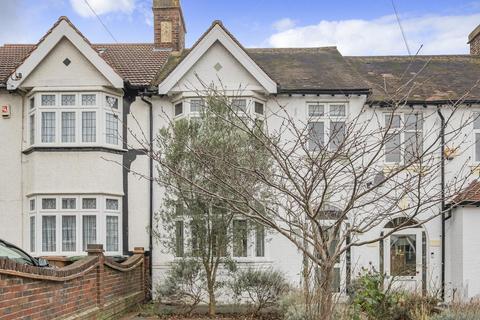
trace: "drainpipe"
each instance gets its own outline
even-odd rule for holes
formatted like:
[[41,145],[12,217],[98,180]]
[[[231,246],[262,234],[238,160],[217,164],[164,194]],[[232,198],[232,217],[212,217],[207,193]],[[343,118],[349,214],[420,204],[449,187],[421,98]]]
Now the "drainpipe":
[[445,240],[446,236],[445,229],[445,119],[439,108],[442,106],[438,107],[437,112],[441,121],[440,136],[441,148],[440,146],[441,158],[441,170],[440,174],[441,178],[441,235],[442,239],[441,246],[441,298],[444,302],[445,298]]
[[142,94],[141,100],[149,106],[149,198],[150,196],[149,203],[149,250],[150,254],[149,265],[149,279],[150,291],[152,294],[153,286],[152,276],[153,272],[153,157],[152,159],[153,153],[153,106],[151,101],[145,99],[146,94]]

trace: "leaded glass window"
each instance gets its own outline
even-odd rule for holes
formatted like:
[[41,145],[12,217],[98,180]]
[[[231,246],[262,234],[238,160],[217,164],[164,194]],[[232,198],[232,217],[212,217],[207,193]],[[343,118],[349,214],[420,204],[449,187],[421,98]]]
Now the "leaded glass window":
[[81,98],[81,102],[82,106],[95,106],[96,104],[96,94],[82,94]]

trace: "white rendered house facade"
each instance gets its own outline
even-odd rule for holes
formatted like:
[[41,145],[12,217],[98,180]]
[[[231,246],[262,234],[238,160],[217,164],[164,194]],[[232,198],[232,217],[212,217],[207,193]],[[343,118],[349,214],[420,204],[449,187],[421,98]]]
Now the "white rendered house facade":
[[[198,116],[198,89],[205,83],[221,86],[238,100],[239,105],[252,115],[266,120],[281,104],[300,122],[309,122],[322,140],[333,128],[364,109],[381,114],[382,97],[375,86],[376,80],[391,81],[392,87],[399,79],[394,66],[411,61],[400,57],[343,57],[335,48],[261,49],[245,49],[217,20],[191,49],[184,49],[184,21],[178,1],[154,1],[155,24],[166,27],[169,32],[156,27],[155,44],[92,44],[63,16],[36,45],[6,45],[0,48],[1,75],[0,102],[2,109],[0,132],[2,171],[0,175],[0,238],[19,245],[37,256],[68,256],[84,254],[87,243],[102,243],[108,255],[128,254],[136,246],[148,247],[152,257],[151,270],[154,284],[159,283],[175,257],[150,238],[153,214],[162,207],[163,189],[148,178],[155,178],[156,170],[148,155],[151,138],[172,119]],[[407,262],[415,265],[414,272],[401,280],[405,285],[424,291],[435,291],[445,286],[445,298],[459,297],[465,299],[480,296],[480,278],[477,274],[480,262],[475,253],[480,247],[480,236],[476,231],[480,213],[476,206],[480,199],[473,191],[443,219],[441,215],[419,227],[407,228],[382,241],[352,248],[336,265],[336,291],[345,294],[350,281],[362,267],[372,266],[384,273],[393,274],[391,263],[397,240],[409,240]],[[440,134],[441,122],[439,111],[448,118],[452,101],[463,99],[461,112],[457,112],[459,127],[463,117],[473,117],[480,109],[480,97],[474,89],[465,95],[480,74],[477,64],[479,57],[472,55],[433,58],[432,77],[444,78],[444,73],[449,73],[451,79],[462,79],[461,83],[432,82],[414,93],[407,106],[422,118],[422,127],[414,130],[413,134],[424,134],[423,130]],[[258,231],[244,235],[247,245],[231,252],[240,265],[259,267],[273,267],[284,272],[292,283],[300,284],[302,255],[285,237]],[[450,146],[456,151],[445,161],[445,179],[453,179],[456,167],[467,162],[473,178],[477,177],[480,158],[480,127],[473,121],[465,131],[467,137]],[[385,168],[402,160],[403,155],[391,149],[385,156]],[[370,231],[374,236],[388,231],[390,220]],[[410,113],[401,111],[398,116],[405,122]],[[238,218],[233,224],[240,226],[245,219]],[[323,117],[325,113],[336,114],[334,119]],[[188,223],[179,226],[188,234]],[[440,188],[441,176],[432,188]],[[416,60],[423,67],[423,57]],[[436,210],[443,211],[439,203]]]

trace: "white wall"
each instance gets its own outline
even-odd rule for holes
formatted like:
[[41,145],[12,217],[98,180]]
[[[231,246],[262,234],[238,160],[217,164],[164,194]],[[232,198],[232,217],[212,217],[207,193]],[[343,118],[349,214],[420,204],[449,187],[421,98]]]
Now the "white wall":
[[0,172],[0,238],[18,245],[22,245],[22,235],[23,231],[22,224],[22,155],[22,141],[23,137],[22,132],[22,97],[18,95],[9,93],[0,89],[0,106],[7,105],[11,105],[11,118],[7,119],[0,118],[0,161],[2,168]]

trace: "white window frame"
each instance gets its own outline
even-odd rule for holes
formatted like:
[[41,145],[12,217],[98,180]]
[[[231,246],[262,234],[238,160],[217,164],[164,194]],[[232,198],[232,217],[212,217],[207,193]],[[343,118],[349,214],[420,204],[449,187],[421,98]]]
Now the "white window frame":
[[[473,118],[472,124],[473,142],[473,147],[472,158],[474,163],[479,164],[480,162],[480,157],[478,160],[476,156],[477,142],[476,136],[479,135],[479,140],[480,138],[480,110],[476,110],[472,112]],[[478,128],[476,128],[476,126],[475,122],[478,122]]]
[[[348,101],[307,101],[305,111],[306,109],[307,126],[311,123],[323,123],[323,143],[329,143],[326,150],[331,151],[336,151],[332,147],[330,134],[330,130],[333,123],[339,122],[343,122],[346,127],[349,113],[349,105]],[[331,106],[336,106],[341,105],[345,107],[345,114],[338,116],[331,116],[330,113]],[[319,115],[310,115],[310,106],[315,106],[313,105],[323,106],[323,114]],[[308,145],[308,150],[312,152],[316,151]],[[310,144],[310,140],[306,143]]]
[[[120,196],[100,195],[92,195],[88,194],[80,195],[74,195],[67,194],[63,195],[38,195],[30,197],[27,200],[29,210],[28,214],[28,218],[35,217],[35,252],[30,253],[40,256],[61,256],[86,255],[87,253],[83,251],[83,216],[96,216],[96,237],[97,243],[103,244],[107,255],[121,255],[123,251],[122,248],[122,202]],[[42,216],[56,216],[56,250],[51,252],[42,252]],[[62,251],[62,216],[76,216],[76,251]],[[118,251],[107,251],[106,244],[106,229],[107,225],[106,220],[106,216],[114,216],[118,218]],[[97,202],[96,209],[82,209],[82,198],[95,198]],[[56,209],[42,209],[41,205],[44,198],[52,198],[56,199]],[[76,198],[76,209],[62,209],[62,199]],[[118,210],[106,210],[106,199],[113,199],[118,201]],[[35,200],[35,210],[30,211],[30,201]],[[27,220],[29,225],[27,229],[30,230],[30,219]]]
[[[405,118],[406,115],[411,115],[422,114],[422,128],[420,131],[422,135],[422,147],[423,149],[424,140],[425,116],[424,112],[419,110],[415,110],[408,112],[399,112],[395,113],[389,112],[383,112],[383,121],[385,130],[388,125],[386,121],[387,116],[393,117],[394,116],[400,116],[400,127],[398,128],[390,127],[388,134],[396,134],[396,133],[400,134],[400,161],[396,162],[397,161],[387,161],[386,145],[383,146],[384,150],[384,156],[383,158],[386,165],[401,165],[405,164],[405,145],[406,147],[405,140],[406,142],[405,135],[405,123],[406,125]],[[406,132],[412,132],[411,130]]]
[[[123,99],[121,95],[105,91],[86,91],[82,92],[78,91],[63,91],[59,92],[39,91],[33,93],[26,98],[26,107],[28,111],[28,115],[25,126],[28,131],[28,138],[27,149],[37,147],[83,147],[87,146],[92,147],[99,146],[114,149],[123,149],[123,144],[122,133],[120,120],[123,108]],[[55,112],[55,138],[53,142],[41,142],[42,123],[41,112]],[[83,142],[82,135],[82,112],[95,112],[95,138],[95,142]],[[62,113],[71,112],[75,113],[75,132],[74,141],[68,142],[62,142]],[[106,126],[106,113],[116,115],[118,136],[117,143],[107,143]],[[41,106],[41,95],[55,95],[55,106]],[[87,95],[93,93],[96,97],[96,105],[90,105],[86,106],[82,105],[82,95]],[[75,105],[62,106],[62,95],[75,95]],[[112,108],[107,105],[106,99],[107,95],[118,99],[118,108]],[[30,108],[30,102],[32,98],[34,102],[33,108]],[[33,141],[32,141],[30,132],[33,128]],[[31,116],[34,116],[34,122],[30,123]]]

